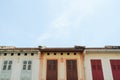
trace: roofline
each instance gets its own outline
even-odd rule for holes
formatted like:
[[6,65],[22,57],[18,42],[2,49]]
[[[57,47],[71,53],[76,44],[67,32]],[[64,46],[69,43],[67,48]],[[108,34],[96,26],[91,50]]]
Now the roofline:
[[1,50],[39,50],[39,48],[7,48],[5,49],[0,49]]
[[79,50],[70,50],[70,49],[68,50],[66,49],[67,50],[63,49],[59,50],[61,49],[57,50],[55,50],[57,49],[53,50],[41,49],[40,51],[43,52],[81,52],[85,51],[81,49]]

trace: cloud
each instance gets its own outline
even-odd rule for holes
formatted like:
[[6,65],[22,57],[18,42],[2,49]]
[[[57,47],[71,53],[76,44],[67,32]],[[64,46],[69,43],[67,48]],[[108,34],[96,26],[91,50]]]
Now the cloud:
[[58,12],[57,18],[56,16],[53,20],[54,21],[51,21],[49,25],[48,26],[48,27],[44,33],[40,36],[38,40],[39,42],[43,42],[51,39],[54,37],[54,39],[68,39],[72,33],[71,30],[72,29],[76,28],[77,29],[75,30],[80,29],[81,25],[80,27],[81,20],[89,16],[94,14],[94,9],[97,5],[98,7],[98,3],[100,6],[100,3],[103,4],[101,3],[105,1],[101,0],[61,0],[57,2],[56,0],[52,0],[51,3],[51,9],[52,13],[54,13],[56,9]]

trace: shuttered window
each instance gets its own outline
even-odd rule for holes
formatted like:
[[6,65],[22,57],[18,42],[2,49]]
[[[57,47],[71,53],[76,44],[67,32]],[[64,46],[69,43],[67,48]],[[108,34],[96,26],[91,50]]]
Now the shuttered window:
[[77,61],[75,60],[67,60],[66,63],[66,68],[67,72],[66,70],[67,74],[67,80],[78,80],[77,69]]
[[92,60],[91,61],[92,76],[93,80],[104,80],[102,68],[101,60],[94,60],[96,59]]
[[11,80],[12,68],[12,60],[6,60],[2,62],[4,63],[3,64],[2,69],[0,75],[0,80]]
[[11,70],[12,65],[12,61],[10,60],[11,61],[7,60],[9,61],[4,61],[3,68],[3,70]]
[[32,61],[23,61],[23,70],[31,70]]
[[120,60],[110,60],[111,67],[113,78],[113,80],[120,80]]
[[32,60],[24,60],[22,64],[23,64],[22,66],[21,77],[20,75],[20,80],[32,80]]
[[57,80],[57,60],[47,60],[47,75],[46,78],[47,76],[46,80]]

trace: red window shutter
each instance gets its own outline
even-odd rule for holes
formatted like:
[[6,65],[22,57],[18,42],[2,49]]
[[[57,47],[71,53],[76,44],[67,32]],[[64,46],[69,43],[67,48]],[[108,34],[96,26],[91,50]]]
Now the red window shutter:
[[112,71],[113,77],[114,80],[120,80],[120,60],[110,60],[111,67]]
[[104,80],[102,68],[101,60],[91,60],[91,64],[92,74],[93,80]]
[[57,60],[47,60],[47,71],[46,80],[57,80],[58,76],[57,75],[57,71],[58,67],[57,64]]
[[67,72],[66,70],[67,74],[67,80],[78,80],[77,67],[77,61],[75,60],[66,60],[66,68]]

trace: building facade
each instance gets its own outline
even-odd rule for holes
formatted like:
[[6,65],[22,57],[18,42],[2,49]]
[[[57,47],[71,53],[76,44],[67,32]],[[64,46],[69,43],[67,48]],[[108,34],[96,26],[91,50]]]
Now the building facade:
[[39,80],[39,73],[40,65],[39,67],[40,62],[40,58],[39,57],[40,53],[38,49],[36,48],[23,48],[7,47],[2,47],[0,50],[0,80]]
[[85,60],[84,62],[85,66],[84,64],[85,70],[85,80],[120,80],[120,50],[119,46],[107,46],[104,48],[87,48],[85,51],[84,60]]
[[42,69],[41,74],[41,80],[84,80],[84,75],[83,54],[84,49],[83,47],[80,47],[76,48],[47,48],[39,50],[41,51],[41,71]]
[[78,46],[67,48],[51,48],[39,46],[38,48],[19,48],[8,46],[0,46],[0,80],[120,80],[120,47],[118,46],[108,46],[101,48],[86,48],[83,46]]

